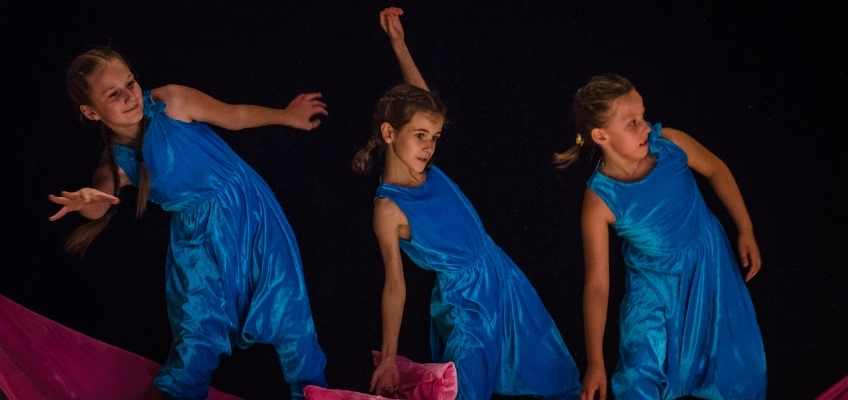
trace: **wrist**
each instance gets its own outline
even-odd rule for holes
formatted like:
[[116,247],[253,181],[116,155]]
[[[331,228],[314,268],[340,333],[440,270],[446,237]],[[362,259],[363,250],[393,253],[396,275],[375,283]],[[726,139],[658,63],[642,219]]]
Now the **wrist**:
[[396,354],[392,353],[390,354],[381,354],[381,363],[390,362],[395,362],[396,358]]
[[597,369],[604,370],[605,366],[603,360],[597,361],[589,360],[587,367],[587,369]]
[[396,50],[405,50],[406,48],[406,44],[404,39],[402,38],[390,38],[390,43],[392,47]]
[[276,121],[275,121],[277,125],[289,126],[289,127],[293,126],[293,119],[291,110],[287,107],[288,108],[280,109],[276,114]]
[[740,236],[743,235],[753,235],[753,226],[749,223],[745,224],[738,224],[737,226],[737,230]]
[[604,358],[602,353],[600,354],[590,354],[589,353],[587,363],[588,361],[588,366],[592,367],[593,366],[597,366],[604,367],[604,362],[605,364]]

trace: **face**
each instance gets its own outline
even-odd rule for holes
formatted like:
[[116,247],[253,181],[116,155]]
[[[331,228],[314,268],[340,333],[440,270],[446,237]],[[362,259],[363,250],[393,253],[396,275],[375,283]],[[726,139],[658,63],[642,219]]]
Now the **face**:
[[137,83],[132,73],[124,63],[118,60],[110,60],[94,71],[88,78],[90,104],[80,106],[80,110],[86,118],[96,121],[101,121],[118,134],[134,133],[143,115],[143,106],[141,89]]
[[396,130],[386,123],[381,126],[381,132],[392,156],[398,159],[415,173],[423,173],[435,152],[438,139],[440,138],[444,122],[443,116],[426,112],[416,112],[407,124],[403,126],[400,130]]
[[648,155],[648,136],[650,132],[650,128],[644,117],[645,110],[642,98],[635,89],[628,93],[615,99],[611,105],[608,119],[604,127],[594,129],[591,136],[605,152],[613,152],[618,156],[627,160],[638,161]]

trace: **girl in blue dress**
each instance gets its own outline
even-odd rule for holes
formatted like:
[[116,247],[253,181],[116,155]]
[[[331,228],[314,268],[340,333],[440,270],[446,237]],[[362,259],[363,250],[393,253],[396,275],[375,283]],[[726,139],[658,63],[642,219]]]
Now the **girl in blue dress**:
[[617,399],[671,399],[688,395],[708,399],[764,399],[766,387],[765,355],[754,309],[730,244],[723,229],[702,198],[692,170],[706,177],[737,225],[739,257],[747,272],[744,280],[749,280],[759,272],[761,261],[752,226],[742,196],[728,167],[716,156],[682,131],[646,123],[642,98],[630,82],[618,75],[599,75],[577,91],[573,102],[578,135],[575,146],[558,156],[556,161],[565,167],[587,151],[599,148],[603,158],[589,179],[583,200],[582,227],[586,267],[584,310],[588,367],[583,380],[583,399],[605,398],[607,381],[602,346],[607,311],[609,284],[609,225],[621,236],[626,270],[625,295],[621,306],[619,364],[611,380],[612,391]]
[[455,183],[431,162],[443,126],[446,109],[428,87],[414,63],[404,41],[399,8],[388,8],[380,14],[381,25],[387,33],[407,83],[393,87],[378,100],[375,113],[375,134],[354,159],[354,170],[366,172],[373,153],[379,151],[385,154],[384,168],[374,203],[373,225],[385,265],[385,281],[382,297],[382,358],[372,377],[371,390],[389,394],[397,390],[398,376],[395,358],[405,299],[405,288],[401,250],[418,266],[436,272],[431,305],[431,348],[434,362],[454,361],[458,371],[459,399],[490,399],[493,393],[508,395],[534,395],[552,398],[577,398],[579,391],[579,374],[555,324],[524,274],[487,234],[474,208]]
[[326,385],[324,375],[325,357],[317,340],[295,237],[272,191],[259,175],[233,151],[206,123],[233,130],[269,125],[284,125],[305,130],[315,129],[320,121],[313,118],[327,113],[318,93],[298,95],[285,109],[226,104],[194,89],[173,84],[143,92],[123,57],[110,49],[94,49],[75,58],[66,73],[67,92],[85,119],[99,123],[105,147],[101,163],[95,173],[93,186],[48,198],[63,207],[49,219],[54,221],[75,210],[92,221],[73,233],[67,244],[72,252],[83,252],[112,216],[120,188],[131,184],[138,187],[138,215],[142,213],[149,199],[170,213],[170,240],[165,269],[168,312],[174,339],[170,354],[154,383],[163,394],[176,398],[205,398],[213,370],[217,367],[220,357],[231,352],[232,345],[247,347],[256,342],[274,345],[293,398],[301,398],[304,384]]

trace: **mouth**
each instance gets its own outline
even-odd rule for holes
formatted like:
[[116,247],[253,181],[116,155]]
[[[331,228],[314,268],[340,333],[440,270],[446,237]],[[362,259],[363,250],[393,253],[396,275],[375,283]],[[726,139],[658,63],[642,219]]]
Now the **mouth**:
[[430,158],[428,157],[416,157],[416,159],[423,163],[428,163]]
[[129,113],[134,111],[138,109],[139,107],[138,103],[130,108],[124,111],[124,113]]

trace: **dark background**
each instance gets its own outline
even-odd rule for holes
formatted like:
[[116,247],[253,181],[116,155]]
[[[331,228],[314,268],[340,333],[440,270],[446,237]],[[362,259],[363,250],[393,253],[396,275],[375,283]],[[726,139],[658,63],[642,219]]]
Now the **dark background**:
[[[649,120],[686,131],[722,158],[734,173],[752,217],[763,258],[763,271],[749,285],[766,348],[770,398],[811,398],[848,373],[846,277],[843,244],[846,222],[845,197],[836,189],[845,182],[846,163],[840,140],[845,131],[846,66],[843,60],[845,32],[835,10],[756,4],[696,4],[668,6],[579,2],[554,7],[545,3],[480,4],[416,2],[403,5],[407,41],[427,82],[441,93],[449,107],[449,123],[435,159],[472,200],[491,235],[523,269],[556,321],[581,370],[586,367],[580,306],[583,270],[579,224],[580,199],[593,164],[585,163],[560,174],[549,167],[550,154],[574,141],[568,105],[575,90],[597,72],[618,72],[632,79],[644,97]],[[12,158],[6,182],[8,262],[0,269],[0,293],[45,316],[98,339],[163,363],[171,338],[165,311],[163,270],[168,234],[167,215],[154,205],[141,220],[134,219],[134,190],[125,190],[120,213],[82,261],[62,253],[62,241],[82,219],[76,215],[51,224],[46,218],[58,208],[47,201],[47,194],[87,186],[100,153],[96,131],[82,126],[64,94],[63,73],[72,56],[92,46],[110,44],[129,59],[144,89],[174,82],[195,87],[227,102],[284,106],[300,91],[322,91],[331,115],[313,134],[274,127],[220,134],[273,187],[298,237],[320,341],[328,357],[327,375],[332,387],[366,391],[371,372],[369,350],[380,347],[379,297],[382,284],[382,264],[369,220],[377,176],[360,177],[349,171],[350,156],[368,139],[372,106],[382,91],[402,80],[385,36],[377,25],[377,13],[387,2],[247,5],[243,2],[95,4],[80,5],[17,4],[6,14],[7,22],[24,23],[8,35],[6,113]],[[224,359],[212,382],[217,388],[248,398],[284,398],[286,391],[271,347],[257,346]],[[407,262],[408,297],[399,352],[419,361],[427,361],[428,303],[433,276]],[[617,306],[623,290],[623,266],[614,240],[612,295],[606,340],[607,370],[611,374],[617,358]],[[735,242],[734,224],[703,179],[704,196]]]

